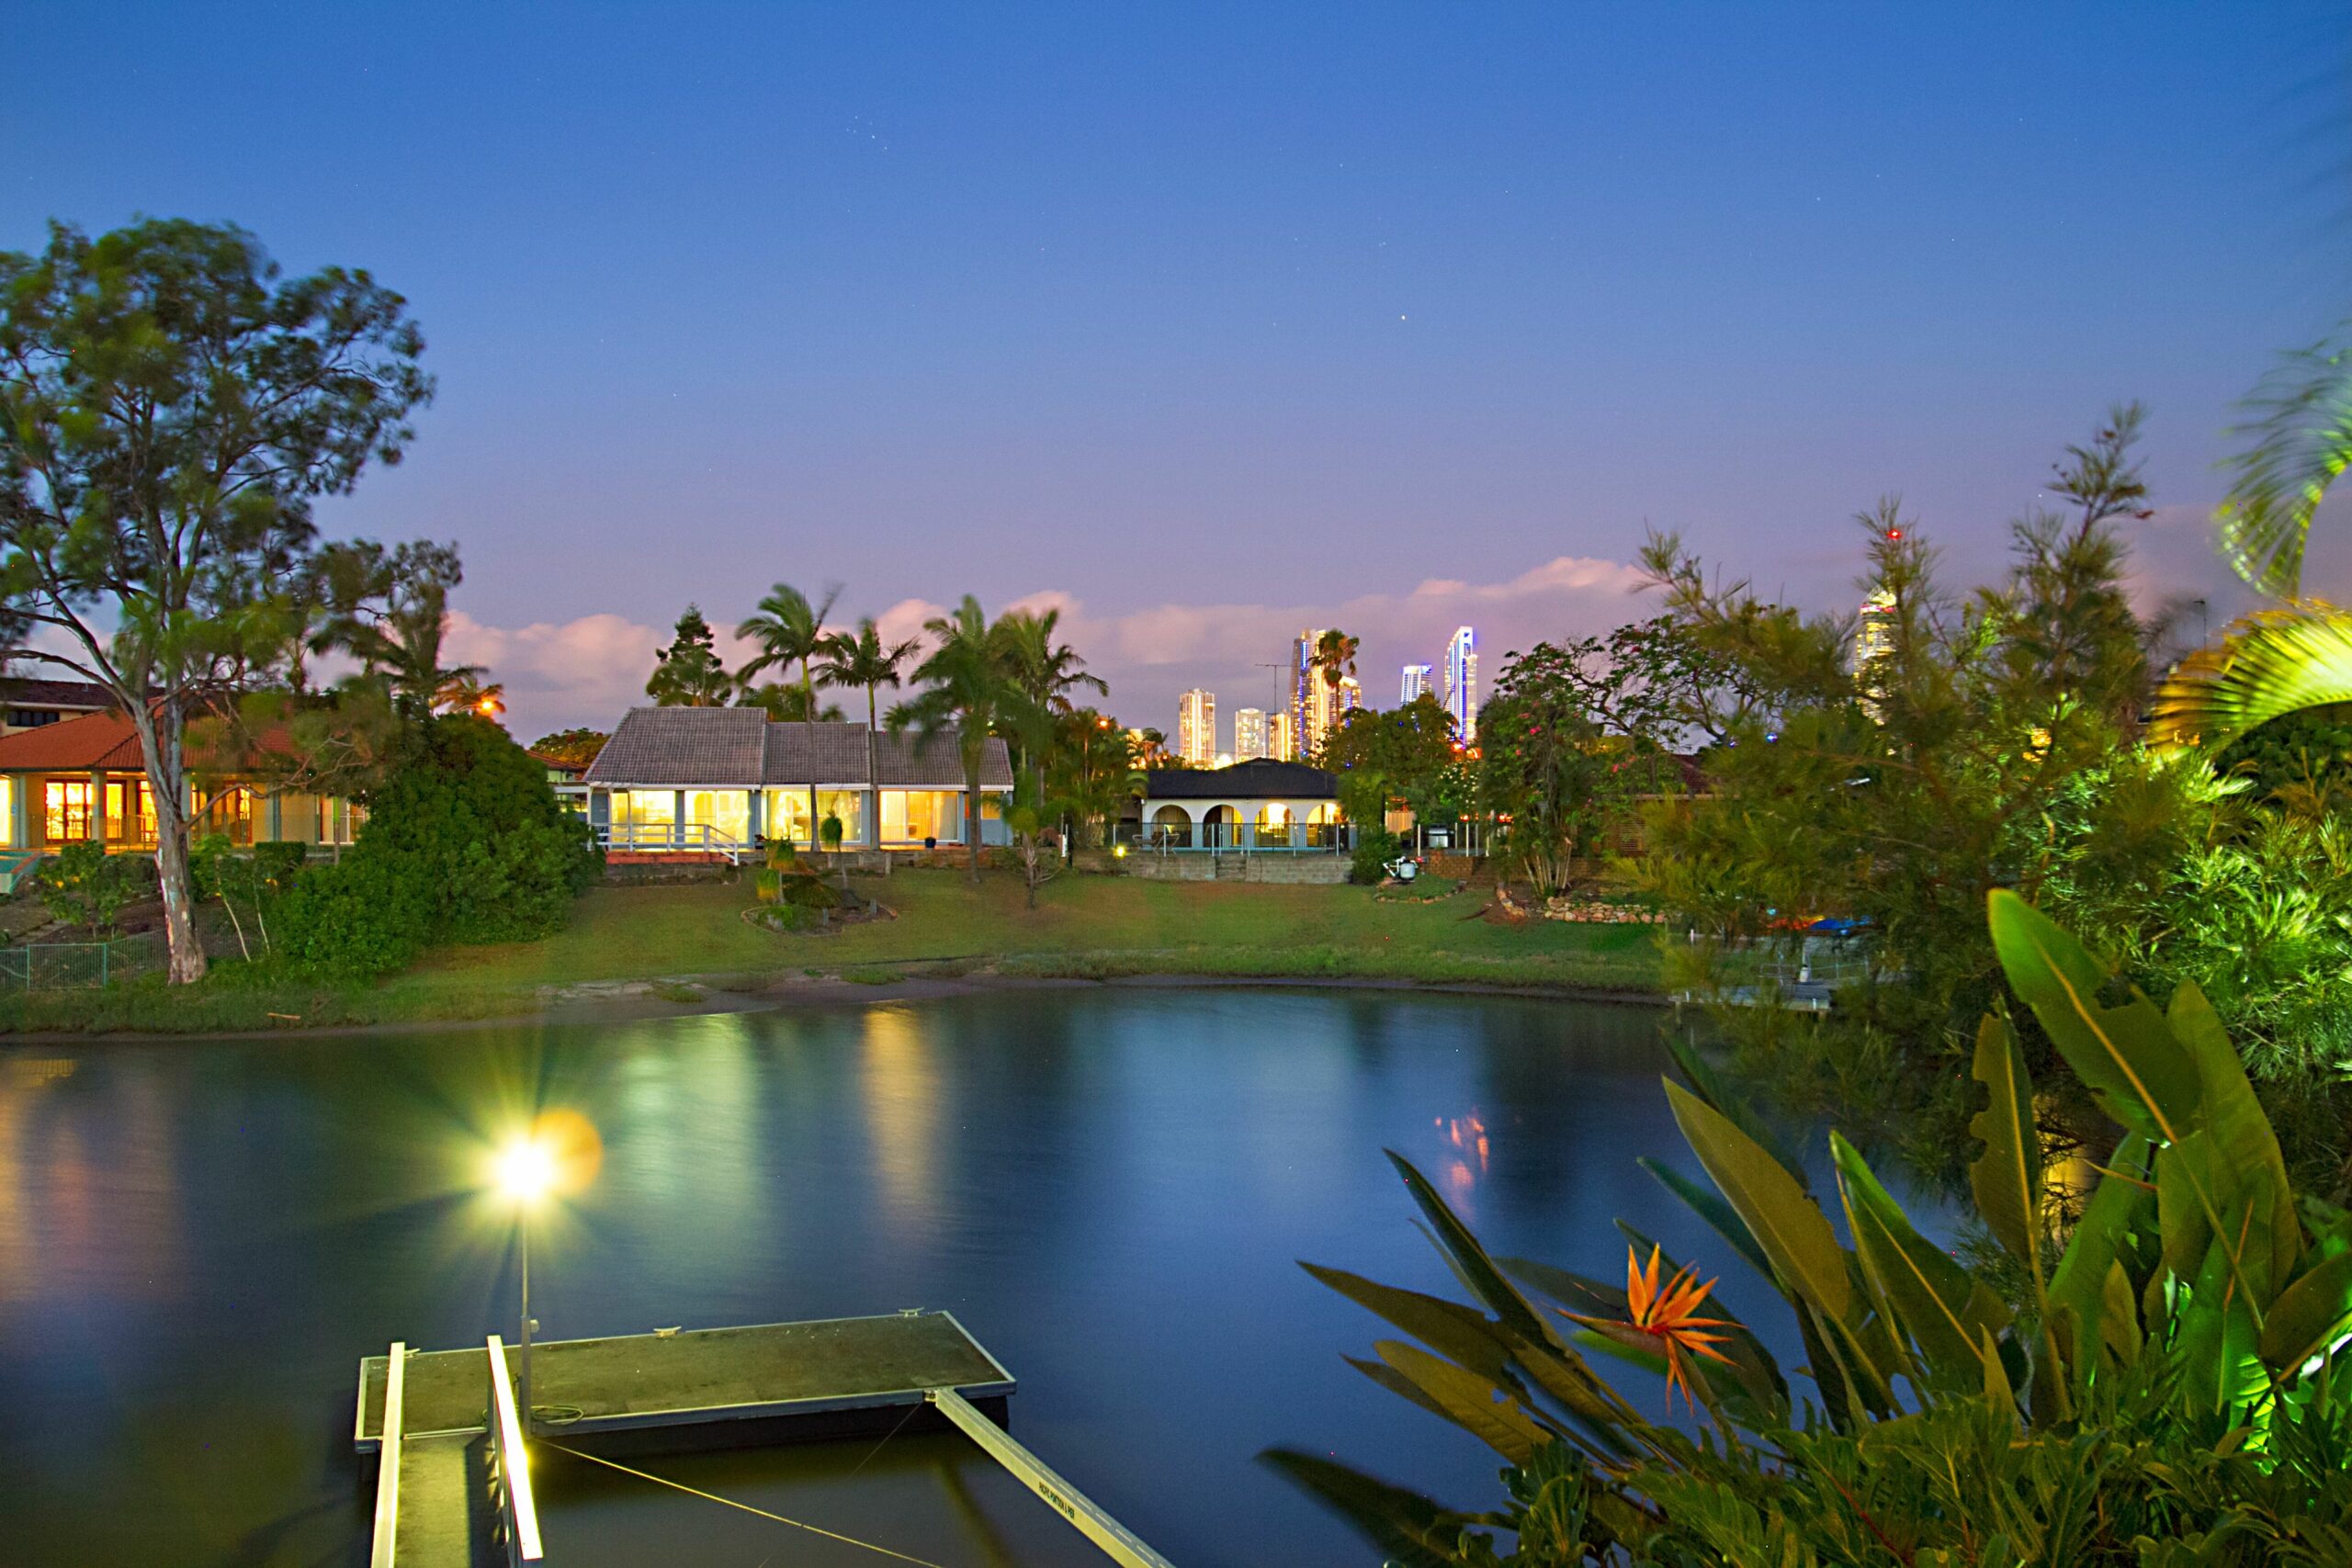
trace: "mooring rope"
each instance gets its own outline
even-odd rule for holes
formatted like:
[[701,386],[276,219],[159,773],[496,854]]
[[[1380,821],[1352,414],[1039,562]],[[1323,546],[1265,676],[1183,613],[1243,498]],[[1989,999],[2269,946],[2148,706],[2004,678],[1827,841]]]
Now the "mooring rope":
[[569,1456],[602,1465],[628,1474],[803,1530],[924,1568],[945,1568],[942,1564],[796,1519],[696,1488],[541,1438],[540,1445]]

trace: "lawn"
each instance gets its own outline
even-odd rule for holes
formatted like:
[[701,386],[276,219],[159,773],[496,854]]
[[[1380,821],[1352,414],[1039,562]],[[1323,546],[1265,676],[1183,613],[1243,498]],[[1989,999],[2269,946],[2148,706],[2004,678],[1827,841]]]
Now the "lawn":
[[1378,977],[1426,982],[1656,989],[1657,965],[1648,929],[1534,922],[1515,927],[1464,919],[1478,907],[1470,895],[1419,904],[1383,898],[1362,887],[1163,882],[1073,874],[1047,885],[1031,912],[1013,876],[993,874],[976,887],[954,871],[913,871],[860,883],[901,916],[831,933],[780,934],[743,921],[748,883],[597,887],[583,897],[568,929],[541,942],[440,950],[408,972],[367,987],[258,982],[224,964],[204,987],[166,996],[159,985],[0,998],[0,1028],[209,1030],[495,1016],[534,1010],[552,988],[691,976],[735,990],[816,970],[872,985],[898,974],[962,974],[985,964],[1005,975],[1099,976],[1158,973],[1313,978]]

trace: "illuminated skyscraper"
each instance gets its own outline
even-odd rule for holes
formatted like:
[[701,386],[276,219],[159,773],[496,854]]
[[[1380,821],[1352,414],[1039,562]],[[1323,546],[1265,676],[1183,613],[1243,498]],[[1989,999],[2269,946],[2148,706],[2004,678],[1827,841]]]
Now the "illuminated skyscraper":
[[1861,705],[1874,721],[1882,718],[1880,697],[1884,686],[1880,673],[1871,667],[1894,654],[1896,604],[1894,596],[1883,589],[1874,592],[1860,608],[1850,649],[1850,668],[1863,692]]
[[1295,731],[1292,714],[1288,711],[1277,711],[1268,716],[1267,755],[1278,761],[1295,761],[1297,757],[1295,743]]
[[1214,694],[1203,689],[1193,689],[1181,697],[1178,725],[1178,753],[1189,765],[1206,768],[1212,764],[1216,754],[1216,723]]
[[1323,672],[1314,660],[1324,629],[1307,628],[1295,641],[1291,671],[1291,712],[1297,760],[1312,762],[1319,754],[1324,736],[1336,718],[1338,694],[1323,680]]
[[1442,700],[1464,744],[1474,744],[1476,739],[1477,702],[1477,659],[1475,632],[1471,626],[1460,626],[1447,644],[1443,664],[1444,686]]
[[1408,705],[1431,689],[1432,666],[1427,664],[1407,664],[1402,667],[1402,679],[1400,690],[1400,705]]
[[1246,707],[1235,712],[1233,755],[1238,761],[1265,757],[1269,754],[1267,716],[1263,711],[1253,707]]

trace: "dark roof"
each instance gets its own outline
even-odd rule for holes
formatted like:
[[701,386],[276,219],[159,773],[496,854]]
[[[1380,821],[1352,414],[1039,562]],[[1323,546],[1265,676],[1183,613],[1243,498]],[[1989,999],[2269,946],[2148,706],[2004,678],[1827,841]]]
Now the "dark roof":
[[867,769],[865,726],[859,724],[797,721],[769,723],[766,732],[763,780],[769,784],[836,784],[865,783]]
[[1151,770],[1145,774],[1147,799],[1199,799],[1203,798],[1270,799],[1336,798],[1337,782],[1333,773],[1302,763],[1264,759],[1253,759],[1218,769],[1186,769]]
[[[866,726],[842,722],[775,722],[760,708],[679,707],[629,709],[586,773],[586,783],[608,786],[744,787],[807,785],[861,786],[867,783]],[[887,787],[961,787],[964,779],[956,737],[945,733],[920,743],[915,736],[883,733],[874,736],[875,784]],[[993,736],[985,742],[981,783],[983,790],[1009,790],[1013,782],[1006,744]]]
[[750,707],[633,707],[626,715],[586,773],[588,782],[601,784],[756,787],[763,782],[764,732],[768,722],[764,710]]
[[93,682],[7,676],[0,676],[0,705],[23,707],[107,709],[113,705],[112,695],[107,687]]
[[[960,787],[965,780],[957,737],[944,732],[922,740],[912,733],[893,735],[886,731],[876,736],[876,784],[888,787]],[[984,742],[981,775],[981,789],[994,791],[1011,790],[1014,784],[1005,741],[992,736]]]

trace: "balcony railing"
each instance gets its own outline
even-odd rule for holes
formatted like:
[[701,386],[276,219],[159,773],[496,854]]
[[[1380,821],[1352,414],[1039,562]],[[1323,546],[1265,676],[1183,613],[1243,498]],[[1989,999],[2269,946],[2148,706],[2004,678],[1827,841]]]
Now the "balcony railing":
[[1345,823],[1293,823],[1280,827],[1246,824],[1215,823],[1185,826],[1142,825],[1123,829],[1118,839],[1146,852],[1343,853],[1351,846],[1351,828]]
[[743,840],[705,823],[621,823],[600,826],[597,830],[598,840],[606,850],[628,852],[694,852],[725,855],[730,863],[739,864],[753,852]]

